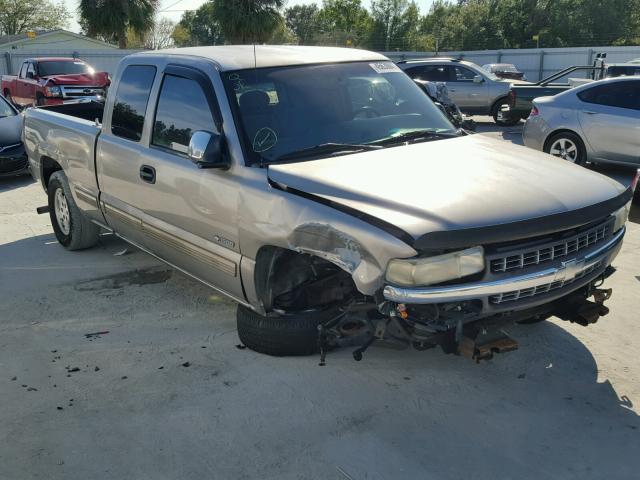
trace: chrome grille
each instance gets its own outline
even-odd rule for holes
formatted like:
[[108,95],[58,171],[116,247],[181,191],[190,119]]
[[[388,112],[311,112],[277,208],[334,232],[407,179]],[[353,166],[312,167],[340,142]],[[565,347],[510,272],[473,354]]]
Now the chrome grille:
[[103,96],[104,94],[104,88],[100,87],[82,86],[74,87],[66,86],[62,87],[63,96],[66,98],[74,98],[81,97],[94,96],[98,95]]
[[491,260],[490,264],[491,272],[496,273],[505,272],[551,261],[558,258],[561,258],[597,244],[606,238],[611,224],[607,222],[575,236],[556,243],[549,244],[537,249],[528,250]]
[[525,298],[532,297],[562,288],[586,276],[595,271],[603,265],[602,260],[587,267],[579,272],[572,279],[560,280],[524,289],[507,292],[488,297],[491,304],[501,304],[507,302],[516,301]]

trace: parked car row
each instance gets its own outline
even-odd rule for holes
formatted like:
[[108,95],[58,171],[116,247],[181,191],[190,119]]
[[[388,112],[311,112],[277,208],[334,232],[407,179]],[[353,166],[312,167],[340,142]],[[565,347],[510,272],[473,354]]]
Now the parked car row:
[[604,304],[612,292],[600,286],[616,270],[611,266],[622,245],[633,188],[540,152],[455,128],[404,71],[416,76],[436,71],[463,109],[492,113],[505,99],[509,83],[469,63],[449,59],[395,64],[380,54],[354,49],[258,45],[190,48],[132,54],[122,60],[105,104],[95,103],[96,112],[78,111],[79,104],[27,109],[23,136],[31,168],[44,190],[53,229],[60,244],[71,251],[95,246],[102,227],[239,302],[237,322],[240,341],[254,350],[274,355],[306,354],[352,344],[357,361],[374,341],[423,350],[438,345],[478,360],[518,346],[503,330],[505,323],[542,321],[552,315],[587,327],[609,311]]

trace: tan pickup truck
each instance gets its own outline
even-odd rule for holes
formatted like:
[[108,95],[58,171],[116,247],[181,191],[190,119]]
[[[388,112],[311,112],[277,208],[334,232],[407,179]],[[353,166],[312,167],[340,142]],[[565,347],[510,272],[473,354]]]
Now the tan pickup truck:
[[123,59],[104,105],[70,105],[30,109],[25,113],[24,139],[32,169],[46,190],[53,228],[60,243],[71,251],[96,244],[101,227],[237,301],[239,338],[250,348],[273,355],[307,354],[343,344],[356,345],[356,359],[374,341],[426,349],[435,345],[479,359],[516,346],[508,337],[489,337],[495,325],[543,320],[552,315],[587,325],[606,313],[608,291],[597,288],[614,270],[611,264],[621,246],[632,192],[611,179],[533,150],[456,130],[412,80],[384,56],[362,50],[312,47],[241,46],[188,48],[135,54]]

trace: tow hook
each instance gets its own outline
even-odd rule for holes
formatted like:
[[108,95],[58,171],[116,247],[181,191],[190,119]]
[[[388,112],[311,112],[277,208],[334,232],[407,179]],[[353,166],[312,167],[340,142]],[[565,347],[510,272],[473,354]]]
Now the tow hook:
[[510,352],[518,349],[518,342],[507,334],[502,330],[497,330],[489,332],[483,330],[476,335],[471,335],[465,332],[458,346],[458,353],[465,357],[475,361],[478,363],[482,360],[488,360],[492,358],[494,354]]
[[594,289],[593,296],[595,301],[583,300],[579,305],[566,309],[558,314],[559,318],[584,326],[588,326],[597,322],[600,317],[609,314],[609,308],[604,305],[604,302],[610,298],[612,294],[612,289]]

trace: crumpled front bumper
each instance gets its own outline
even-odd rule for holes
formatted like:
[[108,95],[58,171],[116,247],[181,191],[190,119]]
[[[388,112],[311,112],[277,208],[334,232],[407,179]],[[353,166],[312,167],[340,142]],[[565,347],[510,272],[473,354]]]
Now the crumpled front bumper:
[[[515,276],[497,281],[414,288],[406,288],[389,285],[385,286],[383,292],[384,298],[389,301],[408,304],[423,304],[446,303],[486,298],[529,289],[542,289],[557,282],[562,282],[573,287],[569,291],[576,289],[597,277],[597,272],[601,272],[609,266],[621,248],[622,242],[626,229],[623,227],[611,237],[608,241],[586,255],[562,262],[560,266],[540,270],[533,273]],[[567,288],[558,288],[556,297],[561,297],[567,293]]]

